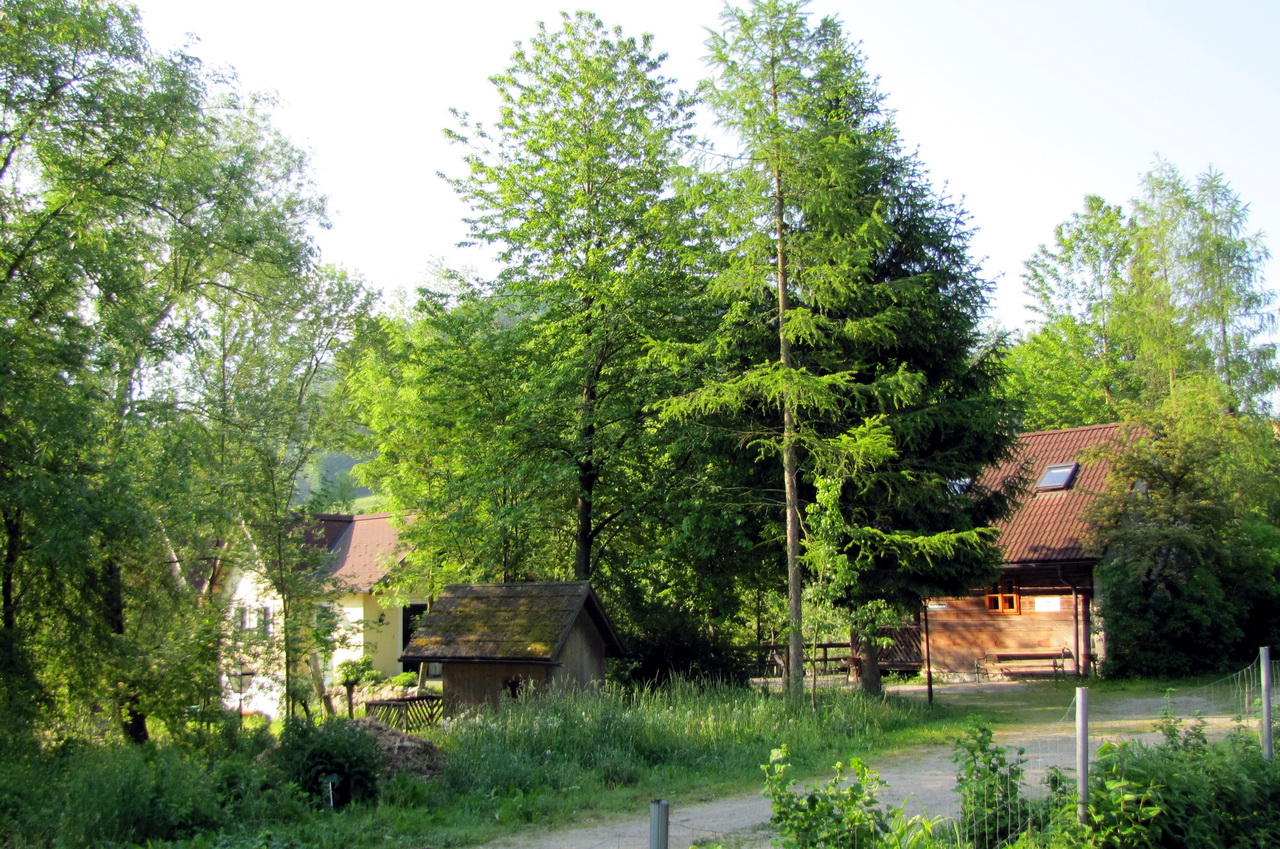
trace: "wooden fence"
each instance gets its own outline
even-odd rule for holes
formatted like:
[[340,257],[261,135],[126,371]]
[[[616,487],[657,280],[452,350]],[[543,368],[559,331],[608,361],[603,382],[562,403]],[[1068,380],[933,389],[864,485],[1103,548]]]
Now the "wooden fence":
[[392,727],[407,732],[417,730],[438,724],[443,714],[443,698],[435,693],[409,697],[367,701],[365,705],[367,714]]
[[[879,665],[882,671],[917,672],[923,668],[921,629],[917,626],[903,626],[895,628],[882,628],[877,634],[882,637],[891,637],[894,643],[880,650]],[[806,670],[811,670],[815,663],[819,674],[836,674],[853,669],[855,675],[860,671],[861,648],[856,640],[841,642],[804,643],[804,659]],[[777,677],[784,675],[787,662],[788,648],[787,644],[770,643],[734,648],[734,656],[750,677]]]

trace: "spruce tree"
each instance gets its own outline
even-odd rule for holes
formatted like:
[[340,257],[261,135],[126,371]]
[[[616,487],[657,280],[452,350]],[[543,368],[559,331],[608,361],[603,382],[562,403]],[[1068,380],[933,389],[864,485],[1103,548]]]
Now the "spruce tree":
[[[709,41],[717,75],[707,88],[709,102],[740,147],[721,173],[729,261],[716,289],[726,304],[719,339],[751,340],[731,350],[702,388],[670,403],[670,412],[687,415],[735,413],[766,461],[782,465],[790,626],[790,686],[802,683],[801,596],[806,577],[820,580],[832,602],[854,607],[877,599],[907,610],[928,594],[964,591],[987,575],[996,556],[987,524],[1006,505],[1002,494],[959,485],[1005,454],[1014,439],[1016,414],[998,390],[1002,369],[998,350],[983,347],[979,326],[987,291],[967,253],[968,233],[964,212],[934,192],[917,157],[904,152],[882,96],[857,50],[833,18],[810,25],[799,2],[761,0],[724,14],[725,31]],[[775,341],[769,355],[762,343],[770,335]]]

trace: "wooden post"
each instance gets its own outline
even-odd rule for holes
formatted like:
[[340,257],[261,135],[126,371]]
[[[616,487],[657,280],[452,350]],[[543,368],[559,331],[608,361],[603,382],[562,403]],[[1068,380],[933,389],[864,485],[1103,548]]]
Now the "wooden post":
[[924,657],[926,674],[927,692],[927,700],[929,704],[933,704],[933,682],[930,649],[930,636],[928,610],[928,600],[924,599],[923,621],[924,631]]
[[1076,677],[1083,677],[1083,667],[1081,650],[1080,609],[1080,596],[1075,585],[1071,585],[1073,609],[1073,632],[1075,669]]

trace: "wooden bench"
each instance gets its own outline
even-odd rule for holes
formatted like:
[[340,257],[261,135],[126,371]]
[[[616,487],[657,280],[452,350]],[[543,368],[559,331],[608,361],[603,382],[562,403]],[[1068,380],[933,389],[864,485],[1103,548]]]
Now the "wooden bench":
[[1002,674],[1033,673],[1047,673],[1056,675],[1065,671],[1066,661],[1074,658],[1069,648],[1054,649],[1031,647],[1000,647],[987,649],[982,657],[976,658],[974,662],[975,675],[980,681],[982,677],[990,678],[991,667],[995,665]]
[[372,716],[382,723],[407,733],[414,730],[437,724],[443,715],[443,697],[435,694],[425,694],[409,697],[368,701],[365,706],[367,714]]

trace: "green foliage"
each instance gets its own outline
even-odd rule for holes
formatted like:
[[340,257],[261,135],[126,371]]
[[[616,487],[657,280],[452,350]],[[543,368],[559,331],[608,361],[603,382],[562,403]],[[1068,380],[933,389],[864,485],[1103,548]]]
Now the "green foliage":
[[[373,655],[364,654],[355,659],[341,661],[336,665],[335,680],[344,685],[365,686],[378,683],[385,677],[383,672],[373,669]],[[414,673],[405,673],[412,676]],[[416,680],[416,676],[411,681]]]
[[1031,823],[1032,807],[1024,797],[1022,789],[1024,750],[1018,747],[1011,761],[1006,749],[994,746],[992,730],[979,726],[970,726],[955,744],[952,760],[959,766],[957,789],[961,796],[960,832],[978,849],[993,849],[1008,843]]
[[1280,838],[1280,821],[1275,814],[1275,801],[1280,790],[1280,778],[1273,763],[1263,759],[1255,740],[1236,734],[1221,742],[1207,743],[1200,721],[1183,727],[1167,716],[1162,723],[1165,740],[1156,746],[1104,743],[1091,770],[1089,822],[1085,831],[1088,846],[1104,847],[1203,847],[1271,845]]
[[386,679],[389,684],[399,687],[411,687],[416,685],[419,679],[418,673],[414,672],[403,672]]
[[799,3],[761,0],[723,14],[724,30],[709,40],[716,76],[706,87],[707,100],[739,149],[717,178],[716,212],[725,223],[723,268],[713,285],[724,319],[693,359],[707,362],[700,387],[666,403],[667,414],[734,429],[757,451],[769,476],[761,501],[776,502],[778,489],[785,492],[785,538],[793,677],[798,675],[802,585],[807,575],[824,574],[833,601],[854,607],[874,599],[912,608],[922,596],[964,591],[987,576],[996,556],[990,533],[979,531],[1004,510],[1006,492],[958,491],[952,482],[976,478],[983,468],[1004,456],[1014,437],[1018,411],[1001,392],[1001,346],[984,343],[977,330],[986,295],[970,257],[964,210],[934,191],[920,162],[905,151],[860,53],[832,17],[811,26]]
[[706,303],[702,270],[715,262],[696,203],[680,193],[691,100],[665,77],[648,37],[632,38],[583,11],[543,27],[516,51],[509,68],[493,77],[499,118],[486,126],[461,113],[451,135],[465,151],[464,171],[450,182],[471,208],[471,238],[500,250],[505,266],[494,280],[473,281],[446,270],[408,317],[384,320],[344,369],[356,420],[362,421],[360,477],[389,495],[391,508],[415,513],[402,536],[410,548],[406,567],[390,579],[399,587],[430,595],[450,581],[591,578],[626,637],[636,635],[669,646],[686,634],[654,629],[691,623],[700,646],[739,623],[743,589],[769,560],[752,536],[760,521],[740,504],[742,462],[736,438],[658,419],[652,405],[688,385],[690,365],[649,355],[655,344],[685,342],[709,332],[716,308]]
[[273,761],[286,777],[311,797],[314,805],[340,808],[352,802],[376,799],[378,791],[378,774],[385,760],[385,754],[375,740],[360,727],[345,719],[331,718],[317,724],[295,717],[286,720],[278,748],[272,753]]
[[1203,719],[1179,720],[1166,709],[1157,727],[1162,740],[1156,744],[1103,742],[1091,764],[1086,822],[1078,824],[1073,780],[1067,782],[1059,771],[1048,778],[1051,794],[1044,802],[1030,805],[1013,790],[1021,778],[1021,761],[1010,761],[1002,750],[991,747],[990,732],[972,729],[957,746],[957,759],[963,766],[958,782],[965,819],[960,833],[976,847],[1010,845],[1024,848],[1163,849],[1270,846],[1280,837],[1280,821],[1274,801],[1280,797],[1280,775],[1273,762],[1264,760],[1254,734],[1237,729],[1219,741],[1208,741]]
[[38,710],[44,723],[146,741],[149,716],[177,725],[185,707],[219,702],[226,635],[219,601],[205,590],[225,583],[228,566],[296,571],[296,524],[288,515],[299,467],[323,436],[320,377],[366,301],[358,284],[337,272],[316,270],[310,228],[323,222],[323,203],[310,184],[303,155],[274,131],[255,98],[242,96],[225,77],[204,71],[195,56],[149,50],[134,9],[116,4],[11,0],[0,20],[0,367],[7,377],[0,415],[0,688],[6,723],[16,727]]
[[1095,570],[1109,647],[1104,670],[1109,675],[1173,676],[1214,670],[1229,659],[1249,656],[1258,643],[1245,640],[1245,627],[1253,640],[1271,634],[1265,621],[1277,594],[1277,577],[1270,542],[1274,537],[1275,472],[1280,456],[1269,425],[1246,416],[1223,416],[1225,392],[1187,381],[1151,413],[1140,415],[1125,442],[1104,451],[1112,472],[1108,487],[1091,509],[1095,547],[1106,554]]
[[1263,286],[1262,267],[1268,255],[1260,234],[1248,231],[1248,206],[1234,193],[1221,173],[1211,169],[1189,184],[1170,163],[1160,160],[1143,178],[1140,195],[1128,208],[1111,205],[1095,195],[1085,198],[1085,209],[1057,228],[1053,247],[1043,245],[1027,263],[1025,285],[1044,321],[1014,350],[1012,388],[1027,401],[1027,430],[1105,423],[1119,419],[1126,403],[1153,408],[1187,380],[1212,380],[1224,389],[1230,410],[1265,414],[1280,376],[1275,361],[1275,345],[1266,336],[1275,327],[1274,295]]
[[632,691],[610,688],[598,693],[585,692],[523,699],[503,710],[459,719],[443,742],[446,754],[457,751],[466,757],[448,758],[442,779],[449,790],[460,795],[495,790],[501,795],[561,792],[573,787],[627,786],[649,777],[712,769],[723,776],[748,776],[768,753],[772,740],[787,740],[802,763],[810,768],[830,758],[835,741],[861,740],[860,746],[875,746],[885,732],[920,718],[918,706],[889,704],[844,693],[823,695],[816,712],[788,699],[725,685],[705,685],[675,680],[660,688]]
[[832,778],[816,786],[798,791],[792,789],[787,746],[771,751],[769,763],[761,766],[765,773],[765,792],[772,801],[772,823],[780,834],[774,845],[789,849],[873,849],[922,849],[949,845],[938,828],[940,820],[906,816],[899,806],[878,806],[876,792],[882,785],[876,773],[858,759],[852,759],[849,765],[853,777],[847,777],[842,763],[836,763]]
[[297,796],[247,756],[227,756],[212,767],[184,748],[151,744],[144,747],[67,745],[58,751],[0,763],[0,838],[8,846],[90,847],[185,839],[225,827],[246,816],[260,822],[281,821],[302,812]]

